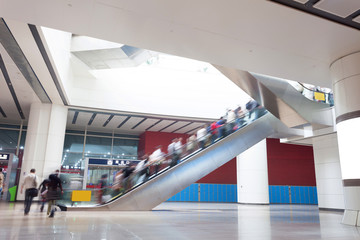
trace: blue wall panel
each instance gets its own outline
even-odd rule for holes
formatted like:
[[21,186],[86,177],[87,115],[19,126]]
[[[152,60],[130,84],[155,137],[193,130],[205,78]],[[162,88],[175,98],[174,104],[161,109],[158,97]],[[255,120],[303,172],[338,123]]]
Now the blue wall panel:
[[[237,202],[237,185],[229,184],[192,184],[187,188],[176,194],[166,201],[190,201],[211,202]],[[199,187],[200,189],[200,200],[199,197]]]
[[[269,199],[270,203],[275,203],[286,204],[290,203],[295,204],[318,204],[317,197],[317,192],[316,187],[313,186],[269,186]],[[290,191],[289,192],[289,187],[290,187]]]

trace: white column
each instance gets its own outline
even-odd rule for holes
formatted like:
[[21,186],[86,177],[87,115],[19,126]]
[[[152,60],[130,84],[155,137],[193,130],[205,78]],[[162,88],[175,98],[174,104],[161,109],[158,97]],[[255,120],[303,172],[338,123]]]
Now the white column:
[[359,143],[360,129],[360,51],[343,57],[335,61],[330,67],[333,83],[335,106],[339,152],[344,191],[345,205],[345,210],[342,222],[345,224],[360,226],[360,160],[359,162],[360,151]]
[[[33,103],[31,106],[25,142],[24,154],[19,185],[21,186],[24,176],[29,173],[30,169],[35,168],[36,170],[36,175],[40,177],[40,180],[47,178],[50,173],[61,167],[61,163],[64,141],[67,117],[67,108],[64,106],[52,104]],[[18,190],[17,200],[24,200],[24,194],[20,194]]]
[[264,140],[255,145],[238,156],[237,157],[237,183],[238,201],[239,203],[262,204],[269,204],[268,176],[267,159],[266,138]]
[[340,164],[340,159],[338,149],[337,135],[335,132],[334,134],[317,137],[312,140],[313,146],[316,180],[318,200],[318,207],[325,209],[345,209],[344,198]]

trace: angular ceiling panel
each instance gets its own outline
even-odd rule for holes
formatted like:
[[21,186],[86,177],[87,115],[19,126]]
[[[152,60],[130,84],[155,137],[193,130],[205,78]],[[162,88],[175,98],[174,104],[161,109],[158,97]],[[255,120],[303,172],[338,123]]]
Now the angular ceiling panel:
[[121,129],[126,130],[131,130],[132,128],[133,127],[145,118],[142,117],[132,117],[121,126]]
[[295,0],[296,1],[304,4],[309,1],[307,0]]
[[110,129],[114,129],[118,127],[127,117],[128,116],[123,116],[115,115],[111,121],[106,125],[106,128]]
[[358,0],[322,0],[315,4],[314,7],[321,10],[334,14],[341,17],[345,18],[356,11],[360,9],[360,1]]
[[183,128],[178,131],[175,132],[178,133],[182,133],[191,134],[195,132],[196,134],[196,132],[199,128],[205,124],[206,123],[202,123],[197,122],[190,124],[190,125]]
[[99,127],[99,128],[103,127],[103,126],[109,118],[112,115],[110,114],[97,114],[93,122],[92,121],[92,126],[95,127]]
[[[178,119],[166,119],[159,117],[149,116],[129,115],[101,112],[93,112],[81,110],[70,109],[68,113],[67,122],[67,129],[72,130],[83,130],[87,129],[89,131],[123,134],[138,135],[146,131],[154,131],[174,133],[186,133],[189,131],[194,131],[207,122],[193,122],[190,120]],[[75,125],[73,123],[76,118]]]
[[175,122],[176,121],[170,120],[163,120],[153,127],[147,130],[150,131],[159,131],[164,128]]
[[354,22],[360,23],[360,15],[352,19]]
[[93,113],[87,112],[79,112],[79,114],[75,125],[83,126],[83,127],[87,126],[90,120],[93,115]]
[[180,122],[176,122],[170,126],[160,131],[167,132],[172,132],[184,126],[190,122],[178,121]]
[[135,128],[134,129],[134,130],[139,131],[147,131],[145,130],[154,124],[160,120],[158,119],[147,118],[146,120]]
[[74,119],[74,116],[76,112],[74,111],[68,111],[67,120],[67,126],[71,125]]

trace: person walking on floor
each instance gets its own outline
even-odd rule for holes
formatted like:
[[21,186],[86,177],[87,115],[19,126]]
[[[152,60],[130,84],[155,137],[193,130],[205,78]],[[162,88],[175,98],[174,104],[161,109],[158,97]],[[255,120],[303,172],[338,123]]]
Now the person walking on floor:
[[38,192],[37,187],[38,183],[38,179],[36,175],[35,174],[36,169],[31,169],[30,172],[25,178],[22,184],[20,193],[22,194],[24,188],[25,186],[25,203],[24,201],[25,206],[24,211],[24,215],[28,215],[32,202],[33,198],[37,196]]
[[4,175],[2,171],[2,168],[0,168],[0,200],[2,197],[3,193],[3,189],[5,185],[5,179]]
[[38,196],[42,199],[40,199],[41,203],[40,211],[43,212],[44,206],[46,202],[47,198],[46,200],[47,189],[48,191],[48,185],[50,181],[49,179],[44,179],[42,183],[39,185],[38,189],[40,192],[40,196]]
[[61,181],[59,177],[58,178],[59,172],[59,170],[55,170],[57,171],[53,174],[50,174],[49,177],[50,182],[48,184],[48,190],[47,194],[48,206],[47,213],[51,219],[52,218],[54,217],[55,210],[56,200],[60,199],[61,194],[63,194],[63,191]]

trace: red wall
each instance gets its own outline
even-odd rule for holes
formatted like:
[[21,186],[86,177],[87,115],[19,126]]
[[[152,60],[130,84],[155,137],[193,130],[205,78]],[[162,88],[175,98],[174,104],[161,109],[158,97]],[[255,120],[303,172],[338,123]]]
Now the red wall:
[[155,132],[147,131],[140,135],[140,138],[138,146],[138,156],[140,157],[146,153],[150,155],[155,149],[156,146],[161,145],[162,145],[162,151],[167,154],[167,148],[168,146],[174,138],[181,137],[183,138],[182,143],[185,144],[187,139],[190,136],[186,134],[181,134],[162,132]]
[[197,181],[197,183],[207,183],[226,184],[237,184],[237,179],[236,158],[233,158],[233,159],[204,177]]
[[281,185],[304,186],[316,186],[313,148],[309,146],[305,146],[289,144],[280,143],[279,139],[267,139],[268,172],[269,181],[269,185]]
[[[147,131],[140,135],[138,147],[138,154],[140,158],[144,153],[150,154],[154,151],[156,146],[162,145],[162,151],[167,154],[167,148],[173,138],[178,137],[183,137],[183,145],[185,142],[189,135],[183,134],[170,133],[162,132],[155,132]],[[236,169],[236,160],[235,158],[230,161],[206,176],[199,180],[197,183],[207,183],[228,184],[237,184]]]

